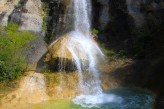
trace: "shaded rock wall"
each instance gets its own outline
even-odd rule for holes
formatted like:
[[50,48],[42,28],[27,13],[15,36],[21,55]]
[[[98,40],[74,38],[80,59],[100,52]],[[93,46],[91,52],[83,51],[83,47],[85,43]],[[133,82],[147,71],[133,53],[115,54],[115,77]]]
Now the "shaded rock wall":
[[[146,27],[150,27],[154,25],[158,25],[162,23],[163,21],[164,6],[164,2],[161,0],[116,0],[118,1],[112,0],[92,0],[92,5],[93,10],[92,15],[93,16],[92,21],[92,27],[97,29],[99,32],[98,36],[98,40],[105,44],[108,48],[118,51],[120,50],[124,50],[129,52],[135,45],[136,47],[136,42],[140,36],[140,29],[144,34],[145,28]],[[146,47],[148,44],[145,44]],[[149,44],[149,45],[153,45],[151,44]]]
[[[156,109],[162,109],[164,106],[163,98],[164,90],[163,92],[164,82],[162,78],[164,70],[163,71],[164,61],[164,39],[163,35],[164,35],[163,29],[164,23],[164,0],[116,0],[118,1],[112,0],[108,0],[109,8],[108,15],[109,13],[109,20],[107,21],[104,20],[107,24],[105,28],[101,28],[101,15],[103,8],[102,2],[108,2],[101,0],[95,0],[97,1],[92,0],[94,4],[93,5],[93,27],[99,30],[98,38],[102,43],[106,45],[108,49],[116,51],[122,50],[128,54],[124,55],[133,59],[132,63],[124,64],[128,66],[121,65],[121,68],[117,68],[112,71],[107,71],[111,73],[104,76],[109,78],[106,79],[111,82],[108,83],[113,83],[110,81],[117,81],[118,84],[122,86],[136,86],[149,89],[153,91],[157,94],[156,103]],[[107,87],[108,85],[111,87],[107,82]],[[120,64],[116,65],[117,66]]]
[[[92,6],[93,10],[92,8],[93,19],[92,17],[93,26],[99,26],[98,27],[100,28],[97,28],[101,30],[105,29],[105,28],[110,20],[110,16],[109,11],[110,7],[109,6],[109,1],[107,0],[92,0],[92,2],[93,8]],[[96,25],[96,22],[98,22],[98,24]]]
[[67,21],[68,17],[67,17],[69,12],[68,11],[68,10],[71,0],[47,0],[49,1],[45,0],[42,0],[43,2],[49,6],[49,11],[47,17],[48,15],[47,22],[47,27],[48,35],[47,33],[48,42],[52,43],[50,42],[52,42],[62,35],[68,32],[70,28],[66,28],[67,23],[68,23]]

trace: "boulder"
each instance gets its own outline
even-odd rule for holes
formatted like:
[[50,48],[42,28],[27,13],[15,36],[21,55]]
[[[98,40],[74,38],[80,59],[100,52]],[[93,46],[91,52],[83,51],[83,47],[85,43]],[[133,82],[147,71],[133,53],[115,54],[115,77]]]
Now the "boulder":
[[[49,62],[48,61],[52,62],[55,60],[53,59],[60,58],[65,58],[69,60],[72,60],[72,56],[70,52],[67,47],[68,46],[64,44],[67,43],[67,42],[69,38],[66,34],[65,36],[62,37],[50,45],[48,49],[48,54],[46,56],[45,62]],[[65,51],[62,51],[63,48]],[[61,53],[63,52],[66,54]]]
[[[76,42],[77,41],[69,42],[74,38],[68,35],[70,34],[67,34],[61,37],[50,45],[48,48],[48,52],[44,61],[45,62],[49,64],[51,69],[56,70],[73,71],[77,68],[76,67],[74,61],[73,63],[74,59],[72,52],[74,52],[77,57],[82,63],[83,60],[83,62],[87,60],[87,54],[84,52],[80,51],[80,47],[79,44],[81,44],[78,41]],[[77,48],[74,48],[75,46],[70,47],[72,46],[70,44],[76,45]],[[79,45],[79,48],[78,47]],[[72,50],[74,51],[71,51]]]
[[50,65],[51,68],[55,70],[78,70],[87,70],[89,67],[89,65],[96,64],[100,58],[101,56],[102,58],[103,54],[99,48],[97,44],[93,39],[86,36],[85,35],[85,34],[75,31],[73,31],[61,37],[50,45],[48,49],[48,52],[44,61],[45,62]]

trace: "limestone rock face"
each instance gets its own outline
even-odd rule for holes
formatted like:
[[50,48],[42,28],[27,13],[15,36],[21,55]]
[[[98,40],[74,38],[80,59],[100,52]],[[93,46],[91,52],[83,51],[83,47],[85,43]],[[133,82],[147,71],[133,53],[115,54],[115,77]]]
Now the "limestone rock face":
[[4,25],[7,25],[8,24],[9,16],[11,15],[15,8],[15,5],[18,4],[19,0],[14,0],[10,1],[6,0],[0,0],[0,23]]
[[39,16],[34,14],[35,15],[28,13],[23,13],[20,20],[21,20],[21,25],[20,30],[24,30],[31,31],[37,33],[41,33],[43,31],[42,26],[42,17]]
[[37,35],[38,36],[36,40],[32,42],[31,41],[32,49],[31,51],[27,51],[26,54],[28,58],[27,58],[29,63],[33,65],[37,63],[39,59],[44,55],[42,54],[45,54],[47,50],[47,45],[44,40],[45,34],[45,33],[42,27],[43,19],[43,17],[42,12],[43,14],[42,8],[42,4],[41,0],[27,0],[29,1],[25,0],[27,1],[22,8],[21,11],[22,12],[21,15],[19,25],[20,23],[20,30],[23,31],[29,31]]
[[20,30],[24,30],[31,31],[38,33],[41,33],[43,31],[42,24],[43,20],[42,22],[43,17],[42,19],[43,15],[42,17],[42,5],[41,0],[29,0],[23,5],[25,6],[23,6],[21,11],[22,11],[20,22],[21,25]]
[[6,3],[8,1],[6,0],[0,0],[0,4],[2,5]]

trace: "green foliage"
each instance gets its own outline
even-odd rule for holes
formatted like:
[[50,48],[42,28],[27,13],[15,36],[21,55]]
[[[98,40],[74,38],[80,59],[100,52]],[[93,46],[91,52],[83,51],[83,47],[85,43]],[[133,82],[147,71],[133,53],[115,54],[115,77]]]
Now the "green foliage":
[[94,28],[92,31],[92,34],[97,36],[99,32],[98,30]]
[[116,53],[114,50],[105,48],[103,46],[102,50],[104,54],[105,52],[105,55],[111,57],[117,54]]
[[126,59],[127,57],[127,52],[125,50],[121,50],[115,51],[117,50],[110,49],[103,44],[100,45],[103,52],[108,59],[113,60],[120,58],[118,59]]
[[0,34],[0,69],[0,81],[7,80],[12,80],[17,78],[21,76],[23,71],[25,70],[27,65],[26,66],[25,60],[24,51],[30,48],[27,46],[30,41],[35,39],[35,36],[28,32],[22,32],[18,31],[18,25],[12,23],[7,26],[8,27],[2,27],[1,25]]

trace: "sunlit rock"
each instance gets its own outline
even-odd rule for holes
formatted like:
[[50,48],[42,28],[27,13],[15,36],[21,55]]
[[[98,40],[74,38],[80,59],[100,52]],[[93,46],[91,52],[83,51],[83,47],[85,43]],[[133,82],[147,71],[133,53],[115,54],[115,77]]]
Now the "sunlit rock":
[[49,97],[46,92],[46,85],[45,83],[43,74],[38,73],[31,71],[26,73],[28,74],[28,75],[21,79],[19,86],[20,87],[16,90],[10,93],[6,96],[3,98],[2,98],[1,102],[3,105],[2,104],[2,109],[12,109],[14,107],[15,107],[14,109],[22,109],[27,108],[27,104],[32,103],[38,103],[49,100]]
[[9,0],[0,0],[0,22],[1,24],[6,26],[8,23],[10,15],[11,15],[15,8],[15,5],[17,5],[19,1],[20,0],[11,0],[13,1]]
[[[86,65],[89,64],[88,62],[93,60],[94,58],[95,63],[92,64],[96,64],[98,60],[97,59],[103,55],[101,51],[96,43],[93,39],[86,36],[79,32],[77,32],[73,31],[73,32],[67,34],[63,36],[56,41],[51,44],[48,49],[48,52],[46,56],[45,61],[47,63],[54,69],[59,70],[64,70],[59,68],[61,67],[64,68],[70,67],[68,68],[73,70],[76,67],[78,67],[82,70],[84,70],[84,68],[90,65]],[[59,69],[56,68],[58,67]],[[78,62],[78,66],[77,64]],[[81,66],[82,68],[80,68]]]

